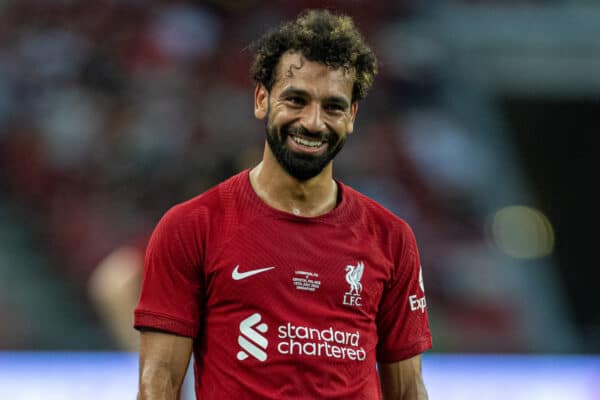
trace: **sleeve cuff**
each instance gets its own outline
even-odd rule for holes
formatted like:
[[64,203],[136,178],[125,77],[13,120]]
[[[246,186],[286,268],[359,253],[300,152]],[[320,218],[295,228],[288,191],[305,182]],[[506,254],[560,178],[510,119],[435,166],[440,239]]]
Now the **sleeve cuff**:
[[431,336],[428,336],[413,344],[413,345],[403,349],[394,350],[390,350],[382,349],[378,350],[377,359],[378,362],[388,363],[400,361],[407,359],[422,353],[432,348],[432,340]]
[[150,328],[168,332],[187,337],[194,338],[197,336],[199,328],[198,325],[187,321],[164,315],[146,311],[136,310],[135,313],[134,328],[138,330],[145,328]]

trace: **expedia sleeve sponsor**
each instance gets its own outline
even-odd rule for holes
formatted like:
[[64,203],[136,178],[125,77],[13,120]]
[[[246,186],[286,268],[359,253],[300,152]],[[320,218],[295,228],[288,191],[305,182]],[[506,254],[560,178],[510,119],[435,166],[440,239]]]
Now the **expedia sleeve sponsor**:
[[410,295],[409,298],[410,307],[411,311],[415,311],[420,310],[421,313],[424,313],[426,309],[426,300],[425,296],[418,298],[417,295]]

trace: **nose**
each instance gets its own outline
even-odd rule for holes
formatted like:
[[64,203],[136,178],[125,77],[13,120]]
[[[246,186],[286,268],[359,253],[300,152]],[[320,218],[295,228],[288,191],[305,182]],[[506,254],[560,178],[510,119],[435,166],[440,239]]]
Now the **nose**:
[[325,131],[326,127],[321,108],[318,104],[313,102],[306,106],[302,118],[300,122],[303,127],[312,133],[321,133]]

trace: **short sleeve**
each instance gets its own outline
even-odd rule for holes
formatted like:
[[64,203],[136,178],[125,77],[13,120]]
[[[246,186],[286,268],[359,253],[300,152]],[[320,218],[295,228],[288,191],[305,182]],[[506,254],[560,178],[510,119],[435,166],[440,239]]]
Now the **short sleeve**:
[[135,329],[152,328],[190,337],[195,337],[198,333],[203,294],[202,263],[202,239],[205,227],[197,212],[191,212],[186,207],[176,206],[164,215],[152,234],[146,250],[144,262],[144,273],[139,302],[135,310],[135,320],[134,325]]
[[430,349],[432,345],[420,259],[414,234],[408,225],[404,224],[397,245],[398,253],[396,257],[397,261],[394,272],[384,290],[377,317],[377,326],[379,339],[377,353],[378,362],[394,362],[407,359]]

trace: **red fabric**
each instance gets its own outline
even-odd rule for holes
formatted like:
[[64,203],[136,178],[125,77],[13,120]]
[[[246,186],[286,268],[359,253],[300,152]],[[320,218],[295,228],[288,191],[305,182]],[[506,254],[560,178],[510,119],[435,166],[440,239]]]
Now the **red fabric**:
[[[376,361],[391,362],[411,357],[431,348],[431,341],[426,308],[415,307],[415,299],[424,298],[419,282],[420,263],[414,236],[407,224],[373,201],[340,183],[341,203],[328,214],[314,218],[299,217],[270,208],[260,200],[251,187],[246,170],[202,195],[172,208],[159,222],[147,249],[142,291],[134,322],[137,328],[150,327],[195,338],[196,392],[200,399],[381,399],[376,370]],[[346,276],[360,266],[364,269],[353,292]],[[243,274],[272,267],[251,275]]]

